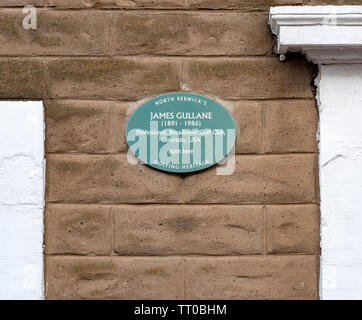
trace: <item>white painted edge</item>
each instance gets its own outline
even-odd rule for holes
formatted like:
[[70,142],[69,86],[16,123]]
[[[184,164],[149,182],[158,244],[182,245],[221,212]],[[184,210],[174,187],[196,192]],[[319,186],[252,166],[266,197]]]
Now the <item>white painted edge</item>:
[[320,76],[318,82],[318,95],[320,119],[320,154],[319,159],[320,163],[321,227],[321,245],[322,249],[320,290],[322,299],[362,299],[362,293],[362,199],[362,79],[362,64],[333,64],[331,65],[320,65]]
[[302,52],[306,55],[307,59],[317,64],[346,63],[362,63],[361,53],[362,49],[362,6],[286,6],[284,7],[274,7],[270,9],[269,23],[273,34],[277,37],[277,53],[284,55],[286,52]]
[[42,101],[0,101],[0,300],[35,300],[44,299],[43,268],[43,220],[45,185],[44,132],[44,113]]
[[317,6],[278,6],[270,8],[270,15],[277,14],[291,14],[295,15],[308,14],[328,14],[332,12],[336,12],[339,14],[362,13],[362,6],[354,5],[321,5]]

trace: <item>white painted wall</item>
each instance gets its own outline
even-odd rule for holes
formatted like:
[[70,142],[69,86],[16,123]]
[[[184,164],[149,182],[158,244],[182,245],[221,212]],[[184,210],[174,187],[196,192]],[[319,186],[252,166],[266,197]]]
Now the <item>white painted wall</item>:
[[322,249],[321,266],[321,295],[323,299],[362,299],[362,293],[362,64],[347,65],[341,64],[337,65],[320,65],[319,97],[318,95],[320,114],[320,174],[322,223],[321,230],[322,238],[321,245]]
[[44,196],[44,125],[43,106],[41,102],[0,102],[0,299],[43,299],[43,218]]

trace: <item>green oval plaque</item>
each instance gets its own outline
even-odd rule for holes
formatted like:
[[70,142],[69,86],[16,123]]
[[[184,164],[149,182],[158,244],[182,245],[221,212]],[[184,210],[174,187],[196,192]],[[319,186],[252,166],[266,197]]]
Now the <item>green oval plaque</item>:
[[127,141],[132,152],[143,162],[157,169],[170,172],[183,173],[203,170],[221,161],[233,148],[236,135],[235,123],[230,115],[223,106],[213,100],[203,96],[187,93],[172,93],[155,97],[142,104],[131,116],[126,127],[126,133]]

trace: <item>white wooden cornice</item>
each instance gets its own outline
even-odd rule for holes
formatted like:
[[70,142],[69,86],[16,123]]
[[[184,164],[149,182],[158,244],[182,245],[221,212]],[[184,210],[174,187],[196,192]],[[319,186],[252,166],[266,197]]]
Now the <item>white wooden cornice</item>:
[[269,21],[272,32],[277,38],[277,52],[282,55],[288,52],[303,52],[309,60],[317,64],[350,63],[362,63],[362,6],[284,6],[271,8]]

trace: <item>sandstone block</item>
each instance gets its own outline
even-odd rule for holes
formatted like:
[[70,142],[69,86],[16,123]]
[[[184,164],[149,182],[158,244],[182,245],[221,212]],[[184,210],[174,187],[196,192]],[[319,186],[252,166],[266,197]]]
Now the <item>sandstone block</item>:
[[127,114],[128,104],[119,102],[105,101],[50,100],[45,102],[46,128],[46,138],[47,142],[46,147],[46,152],[65,152],[106,153],[123,151],[127,151],[127,145],[125,137],[125,128],[127,121]]
[[117,206],[112,209],[115,219],[115,251],[121,255],[185,255],[189,254],[220,255],[259,254],[263,252],[263,213],[261,207],[247,206],[187,206],[149,205],[145,206],[139,205],[137,206]]
[[178,91],[180,87],[179,82],[180,64],[176,61],[172,61],[163,59],[149,58],[86,58],[72,59],[57,59],[51,60],[48,64],[48,91],[50,96],[54,98],[66,98],[105,99],[114,98],[120,100],[135,100],[155,94],[160,94],[164,92]]
[[48,204],[46,208],[45,219],[46,223],[45,242],[46,243],[45,250],[46,254],[68,254],[91,255],[109,255],[112,251],[111,241],[112,237],[111,218],[110,208],[100,206],[60,205],[56,205]]
[[165,13],[136,13],[114,12],[111,18],[111,53],[116,55],[139,54],[193,55],[264,55],[272,52],[272,43],[266,14],[254,13],[222,13],[218,12],[190,13],[179,13],[175,12]]
[[312,88],[310,84],[313,78],[313,67],[307,64],[304,57],[297,56],[282,64],[276,57],[266,58],[207,58],[188,60],[185,64],[183,87],[193,91],[198,91],[217,96],[223,99],[265,99],[288,98],[313,98]]
[[109,16],[106,12],[66,11],[56,11],[40,9],[37,10],[37,28],[29,30],[23,28],[23,23],[24,15],[22,8],[18,9],[8,9],[0,10],[0,41],[7,44],[0,47],[0,55],[7,55],[28,56],[33,55],[95,55],[106,54],[108,49],[107,46],[108,41],[107,26]]
[[306,155],[254,156],[247,156],[237,155],[235,161],[235,170],[233,174],[229,175],[217,175],[217,168],[212,168],[186,177],[184,185],[185,195],[185,201],[193,203],[232,203],[236,204],[255,203],[303,203],[315,201],[315,155]]
[[320,238],[319,231],[319,208],[315,205],[300,205],[296,206],[268,206],[267,209],[266,219],[267,231],[267,249],[268,253],[300,253],[313,254],[318,251]]
[[298,299],[317,299],[318,295],[317,290],[317,277],[316,260],[314,256],[286,256],[272,257],[268,256],[266,257],[246,257],[224,258],[191,258],[187,260],[186,289],[186,299],[197,300],[217,300],[230,299],[241,300],[248,299],[252,300],[267,299],[277,299],[275,300],[287,299],[291,300]]
[[44,89],[43,64],[40,60],[34,59],[1,58],[0,59],[0,99],[41,99],[44,95]]
[[47,259],[47,290],[46,295],[47,299],[67,300],[71,299],[85,299],[140,300],[144,299],[149,300],[175,300],[184,298],[184,264],[181,258],[135,258],[113,257],[51,257]]
[[47,196],[47,200],[51,202],[82,203],[173,203],[182,201],[180,185],[182,181],[182,177],[175,175],[170,175],[153,169],[145,165],[134,165],[128,162],[126,153],[117,155],[48,155],[47,160],[47,175],[48,179]]
[[278,101],[271,101],[264,103],[266,124],[265,147],[265,151],[275,153],[300,152],[317,152],[318,148],[317,144],[318,116],[318,112],[314,100],[292,100],[290,101],[284,100]]

